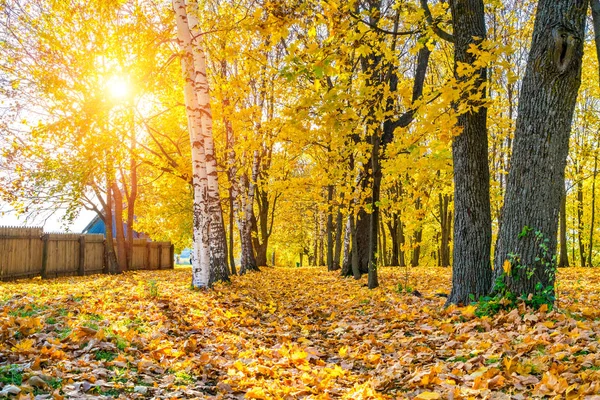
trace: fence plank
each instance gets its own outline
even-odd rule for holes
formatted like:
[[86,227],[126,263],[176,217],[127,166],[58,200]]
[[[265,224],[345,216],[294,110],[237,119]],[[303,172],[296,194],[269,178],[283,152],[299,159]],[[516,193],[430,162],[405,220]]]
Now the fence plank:
[[[103,234],[86,234],[44,233],[42,228],[8,227],[0,227],[0,280],[7,280],[40,276],[47,278],[66,276],[98,274],[105,272],[105,239]],[[173,261],[172,246],[170,242],[150,242],[145,239],[134,239],[133,247],[132,270],[147,269],[160,269],[172,267]]]

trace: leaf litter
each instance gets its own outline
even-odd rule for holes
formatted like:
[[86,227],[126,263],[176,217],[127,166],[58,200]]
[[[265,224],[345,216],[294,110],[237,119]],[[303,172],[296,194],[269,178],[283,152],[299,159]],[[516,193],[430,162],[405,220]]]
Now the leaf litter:
[[522,399],[533,398],[600,399],[600,279],[593,269],[572,268],[559,272],[557,310],[543,308],[536,312],[523,307],[491,316],[475,317],[475,306],[443,308],[445,299],[436,295],[450,287],[450,269],[422,267],[409,270],[410,280],[419,295],[397,289],[406,271],[399,268],[380,268],[382,287],[370,291],[359,282],[316,268],[266,268],[260,273],[251,273],[208,291],[191,290],[189,269],[129,272],[119,276],[68,277],[45,281],[36,279],[0,284],[0,397],[23,399],[112,398],[303,399],[381,399],[404,398],[431,399]]

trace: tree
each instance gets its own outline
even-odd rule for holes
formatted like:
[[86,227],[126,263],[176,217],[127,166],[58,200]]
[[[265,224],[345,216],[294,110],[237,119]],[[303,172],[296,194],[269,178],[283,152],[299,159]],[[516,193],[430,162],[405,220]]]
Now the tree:
[[173,6],[176,16],[178,39],[183,53],[182,66],[185,82],[185,97],[192,150],[193,183],[194,191],[194,248],[192,285],[199,288],[210,287],[215,281],[228,280],[227,254],[223,220],[221,211],[212,128],[212,117],[206,68],[206,61],[198,30],[197,11],[197,3],[191,2],[190,13],[182,0],[173,0]]
[[507,291],[517,296],[546,295],[549,302],[553,300],[553,288],[555,277],[558,217],[561,206],[566,159],[568,151],[572,120],[581,79],[584,31],[588,0],[573,0],[557,2],[549,0],[539,0],[536,16],[532,42],[520,96],[513,151],[496,251],[494,276],[504,282]]
[[[453,24],[455,75],[457,81],[464,82],[472,79],[472,86],[461,93],[461,99],[468,110],[459,114],[458,124],[462,131],[453,141],[455,221],[454,226],[452,290],[446,303],[467,304],[472,294],[477,298],[486,294],[491,286],[492,273],[490,259],[491,237],[491,220],[489,186],[488,146],[487,137],[485,94],[487,75],[485,66],[477,63],[477,56],[472,46],[479,46],[486,36],[484,5],[482,0],[454,0],[450,2]],[[472,74],[468,75],[461,72],[466,66],[471,67]]]

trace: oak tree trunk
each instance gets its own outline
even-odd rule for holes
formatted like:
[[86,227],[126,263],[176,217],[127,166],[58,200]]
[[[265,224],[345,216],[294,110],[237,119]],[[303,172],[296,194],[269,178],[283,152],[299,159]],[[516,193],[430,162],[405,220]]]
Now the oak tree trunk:
[[[526,296],[554,287],[555,275],[558,219],[564,184],[564,174],[573,114],[581,79],[583,44],[588,0],[539,0],[531,47],[521,92],[511,162],[495,260],[494,276],[503,278],[508,291],[518,296]],[[503,266],[507,260],[512,264],[511,274],[505,273]]]
[[[453,258],[452,290],[446,303],[466,304],[470,301],[470,294],[477,298],[488,293],[491,283],[492,272],[490,258],[491,236],[491,218],[489,188],[488,146],[486,121],[487,109],[482,102],[468,100],[469,96],[485,98],[485,89],[481,87],[487,81],[487,72],[484,67],[474,72],[475,83],[471,90],[464,92],[462,101],[468,101],[473,108],[458,117],[458,126],[463,130],[454,140],[452,148],[454,167],[454,192],[455,212]],[[450,3],[454,33],[455,78],[462,82],[473,77],[460,75],[457,71],[461,63],[472,64],[476,61],[475,55],[469,50],[472,45],[478,46],[486,37],[484,4],[482,0],[452,0]]]
[[563,189],[560,210],[560,222],[559,239],[560,255],[559,260],[558,267],[569,267],[569,262],[567,244],[567,232],[566,234],[567,227],[566,204],[566,192],[563,183]]

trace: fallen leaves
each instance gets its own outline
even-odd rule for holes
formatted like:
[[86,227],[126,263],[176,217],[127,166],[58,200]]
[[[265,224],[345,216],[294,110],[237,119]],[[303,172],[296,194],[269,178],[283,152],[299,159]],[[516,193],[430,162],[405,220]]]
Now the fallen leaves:
[[[394,291],[402,270],[387,268],[380,270],[382,287],[371,291],[352,280],[315,268],[278,268],[234,278],[230,285],[217,285],[213,291],[201,292],[189,289],[189,270],[135,272],[117,276],[66,278],[49,281],[34,280],[0,284],[0,395],[27,398],[76,398],[92,396],[136,398],[310,399],[449,398],[522,398],[539,397],[590,398],[600,391],[600,323],[590,316],[600,308],[600,280],[590,270],[572,269],[558,279],[568,290],[559,291],[559,311],[517,309],[491,317],[476,318],[473,306],[443,308],[444,299],[434,295],[449,286],[449,269],[417,268],[410,270],[422,298]],[[154,282],[159,295],[150,294],[148,282]]]

